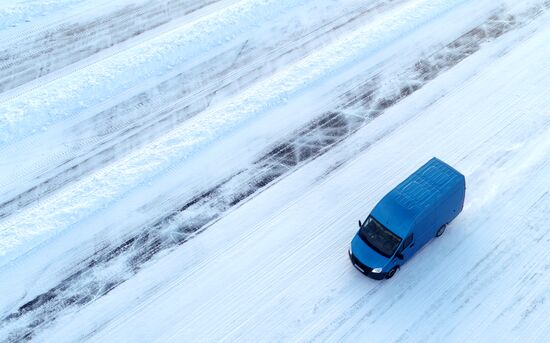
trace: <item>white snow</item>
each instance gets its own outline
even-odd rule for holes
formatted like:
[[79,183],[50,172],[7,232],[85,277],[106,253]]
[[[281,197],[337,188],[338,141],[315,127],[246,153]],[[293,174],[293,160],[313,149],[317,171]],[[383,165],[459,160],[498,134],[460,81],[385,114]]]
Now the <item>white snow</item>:
[[[71,185],[64,190],[32,207],[23,213],[13,216],[0,224],[0,266],[19,256],[55,234],[64,230],[91,214],[110,204],[133,188],[143,184],[174,164],[178,163],[256,117],[264,113],[307,88],[323,82],[328,77],[382,47],[406,32],[412,30],[464,0],[440,1],[417,1],[384,15],[367,27],[362,28],[330,46],[293,65],[269,79],[245,91],[234,99],[187,121],[181,126],[141,149],[84,179]],[[42,113],[51,113],[46,111],[40,106]],[[105,85],[97,83],[99,88]],[[36,123],[34,116],[32,123]]]
[[[113,319],[94,340],[110,339],[180,341],[341,341],[462,341],[470,339],[488,341],[527,339],[538,343],[548,336],[549,328],[543,324],[550,313],[547,305],[550,229],[547,223],[550,200],[548,187],[550,139],[549,99],[544,84],[550,73],[547,48],[541,48],[550,31],[546,29],[435,103],[424,100],[426,108],[381,141],[357,156],[322,182],[314,181],[334,156],[328,156],[305,167],[229,215],[187,245],[153,265],[137,277],[81,313],[82,317],[72,321],[74,326],[56,327],[57,338],[79,338],[79,328],[91,322],[90,329],[103,321],[92,319],[96,313],[113,313]],[[346,249],[355,231],[356,218],[362,218],[381,196],[434,154],[467,174],[467,200],[464,210],[444,236],[428,245],[389,282],[370,281],[353,269],[347,258]],[[392,118],[407,110],[408,102],[403,102],[375,124],[380,130],[392,124]],[[365,127],[361,141],[365,142],[374,132]],[[522,68],[526,62],[539,68]]]
[[85,2],[85,0],[3,0],[0,4],[0,30],[16,26],[19,24],[30,21],[36,17],[50,15],[55,12],[60,11],[68,7],[76,6],[80,3]]
[[[49,82],[42,82],[0,105],[0,209],[17,208],[0,220],[0,341],[13,342],[29,339],[38,341],[309,342],[502,342],[512,341],[545,342],[550,336],[550,87],[550,14],[547,0],[514,1],[424,0],[374,2],[365,6],[349,1],[350,12],[367,9],[373,18],[356,25],[338,0],[241,0],[156,37],[148,37],[135,46]],[[77,165],[67,171],[55,156],[69,153],[68,142],[57,136],[94,114],[178,73],[198,67],[198,75],[216,75],[205,61],[223,52],[236,62],[255,31],[257,40],[271,27],[284,28],[271,35],[303,35],[303,49],[308,49],[307,36],[326,22],[307,20],[314,10],[332,9],[351,29],[326,33],[326,40],[283,67],[269,64],[248,84],[240,76],[212,91],[217,100],[157,135],[145,126],[135,133],[141,136],[140,145],[113,154],[80,176]],[[441,237],[430,242],[390,280],[374,281],[355,271],[346,254],[358,220],[364,218],[382,196],[434,155],[466,175],[467,189],[464,210]],[[50,192],[24,202],[13,193],[44,185],[47,176],[74,172],[77,176]],[[0,18],[15,7],[11,21],[36,15],[30,1],[19,0],[0,6]],[[41,2],[59,15],[68,8],[81,9],[76,1]],[[90,124],[89,131],[74,132],[72,138],[123,141],[121,137],[99,138]],[[265,168],[273,168],[274,181],[261,183]],[[206,76],[194,95],[212,86]],[[345,113],[346,123],[336,121],[329,114]],[[26,171],[19,172],[14,164],[19,158]],[[37,148],[19,157],[17,149]],[[304,146],[284,154],[295,142]],[[267,51],[257,51],[253,57],[265,58]],[[309,149],[317,155],[297,158]],[[327,144],[334,136],[343,139],[337,144]],[[278,49],[265,44],[257,50]]]
[[244,0],[226,8],[224,11],[213,13],[149,41],[122,52],[113,57],[86,67],[15,98],[0,103],[0,147],[6,144],[30,135],[40,128],[45,128],[54,123],[79,113],[90,107],[108,100],[111,96],[139,85],[149,78],[158,77],[180,66],[190,67],[199,62],[202,54],[228,44],[238,35],[260,27],[262,22],[269,21],[301,4],[305,0],[268,0],[262,1]]

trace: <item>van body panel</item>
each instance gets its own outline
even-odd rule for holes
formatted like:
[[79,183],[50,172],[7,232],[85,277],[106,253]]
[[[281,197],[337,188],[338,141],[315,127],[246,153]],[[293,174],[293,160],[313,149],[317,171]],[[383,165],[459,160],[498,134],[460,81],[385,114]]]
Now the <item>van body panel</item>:
[[[462,211],[465,194],[465,179],[463,175],[442,161],[434,157],[408,177],[382,198],[372,211],[370,215],[392,232],[402,239],[401,245],[397,250],[395,256],[389,258],[379,256],[387,260],[385,272],[397,265],[402,265],[435,236],[440,227],[449,223]],[[372,262],[379,263],[378,252],[373,250],[356,235],[352,242],[352,252],[358,261],[370,267],[375,267]],[[412,241],[407,245],[406,238],[412,235]],[[400,254],[404,255],[402,260],[395,258]]]
[[369,261],[369,264],[365,263],[363,264],[371,269],[380,267],[384,267],[388,263],[389,259],[370,248],[357,234],[352,241],[351,246],[351,250],[356,257],[361,261]]

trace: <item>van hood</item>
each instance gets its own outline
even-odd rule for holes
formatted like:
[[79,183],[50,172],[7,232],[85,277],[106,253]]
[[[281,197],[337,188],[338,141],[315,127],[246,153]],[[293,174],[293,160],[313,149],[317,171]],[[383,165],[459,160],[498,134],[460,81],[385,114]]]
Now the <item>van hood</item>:
[[356,234],[351,243],[352,254],[361,262],[372,269],[380,267],[385,267],[388,263],[390,259],[380,254],[371,248]]

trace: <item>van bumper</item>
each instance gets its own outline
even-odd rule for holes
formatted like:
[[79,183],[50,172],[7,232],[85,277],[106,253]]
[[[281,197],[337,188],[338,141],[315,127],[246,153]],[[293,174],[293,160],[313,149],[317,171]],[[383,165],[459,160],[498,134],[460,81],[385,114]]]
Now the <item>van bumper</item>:
[[349,249],[348,250],[348,255],[354,267],[362,273],[370,278],[377,280],[381,280],[385,278],[387,273],[384,272],[380,273],[372,273],[372,268],[370,268],[362,263],[353,255]]

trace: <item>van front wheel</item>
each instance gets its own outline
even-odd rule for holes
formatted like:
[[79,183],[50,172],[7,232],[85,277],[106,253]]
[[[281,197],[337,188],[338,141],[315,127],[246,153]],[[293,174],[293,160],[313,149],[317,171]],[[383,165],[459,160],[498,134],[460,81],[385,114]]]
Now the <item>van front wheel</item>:
[[441,226],[436,233],[436,237],[440,237],[445,231],[447,224],[445,224]]
[[398,268],[398,266],[396,266],[390,270],[386,275],[386,279],[389,279],[394,276]]

